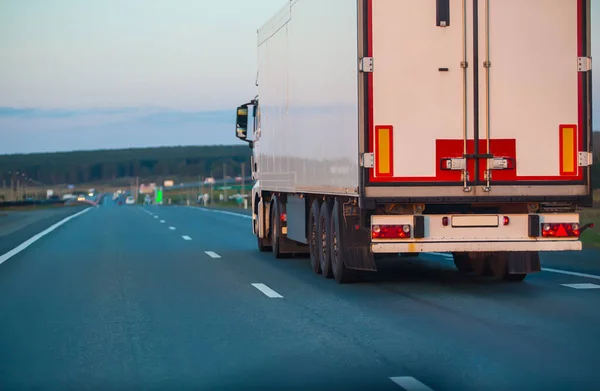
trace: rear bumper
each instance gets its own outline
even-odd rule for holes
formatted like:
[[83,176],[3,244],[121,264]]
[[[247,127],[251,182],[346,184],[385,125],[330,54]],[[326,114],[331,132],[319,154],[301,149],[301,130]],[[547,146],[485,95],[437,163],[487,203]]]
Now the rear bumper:
[[583,244],[579,241],[566,241],[532,241],[498,242],[435,242],[401,243],[397,242],[391,243],[375,243],[371,244],[371,249],[373,253],[409,253],[432,252],[484,252],[507,251],[580,251]]
[[[430,252],[484,252],[509,251],[513,252],[534,251],[578,251],[582,249],[582,244],[578,237],[540,237],[541,227],[544,223],[579,223],[579,215],[575,213],[543,213],[535,215],[536,219],[530,219],[528,214],[483,215],[479,214],[437,215],[424,215],[417,221],[413,215],[375,215],[371,217],[372,233],[373,227],[398,226],[411,226],[411,237],[403,238],[373,238],[371,244],[372,253],[394,253],[405,252],[409,253]],[[530,234],[530,228],[537,228],[537,233]]]

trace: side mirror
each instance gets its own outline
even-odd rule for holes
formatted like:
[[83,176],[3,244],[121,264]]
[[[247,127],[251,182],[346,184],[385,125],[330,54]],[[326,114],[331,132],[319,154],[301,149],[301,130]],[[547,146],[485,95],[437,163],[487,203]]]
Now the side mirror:
[[248,105],[244,105],[237,108],[236,127],[236,137],[242,140],[247,140],[248,113]]

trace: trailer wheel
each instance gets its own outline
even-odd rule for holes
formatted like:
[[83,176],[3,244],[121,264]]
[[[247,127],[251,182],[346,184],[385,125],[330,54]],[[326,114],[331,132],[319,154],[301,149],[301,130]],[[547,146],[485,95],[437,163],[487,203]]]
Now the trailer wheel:
[[473,271],[473,270],[470,259],[467,253],[463,253],[455,252],[456,253],[452,253],[453,257],[454,263],[459,272],[464,273],[469,273]]
[[509,273],[508,261],[516,255],[513,253],[508,254],[506,253],[495,253],[490,256],[490,268],[493,276],[499,280],[511,282],[519,282],[523,281],[526,277],[528,273]]
[[344,260],[346,244],[344,241],[344,225],[341,206],[336,199],[333,209],[331,223],[330,247],[331,259],[331,264],[334,277],[337,282],[341,284],[355,281],[356,277],[356,271],[349,269],[345,266]]
[[273,197],[273,203],[271,209],[271,217],[270,229],[272,248],[273,255],[277,258],[282,258],[283,254],[281,251],[281,245],[280,241],[281,235],[281,223],[279,218],[280,212],[280,208],[279,201],[278,197]]
[[471,268],[475,275],[482,277],[489,276],[493,274],[491,267],[490,257],[488,253],[473,253],[468,255],[469,259]]
[[521,282],[526,278],[527,274],[528,273],[523,273],[521,274],[507,274],[504,279],[505,281],[512,282]]
[[262,252],[268,252],[272,250],[272,247],[267,244],[267,240],[263,238],[261,238],[257,236],[257,246],[259,251]]
[[331,207],[329,202],[326,201],[322,203],[320,210],[318,229],[320,242],[319,247],[319,258],[321,271],[324,277],[328,278],[332,278],[333,274],[331,266],[330,249],[331,216]]
[[320,245],[321,241],[319,238],[319,226],[320,208],[320,204],[318,200],[314,200],[312,204],[311,211],[309,217],[308,233],[309,249],[310,258],[312,271],[316,274],[321,274],[320,253]]

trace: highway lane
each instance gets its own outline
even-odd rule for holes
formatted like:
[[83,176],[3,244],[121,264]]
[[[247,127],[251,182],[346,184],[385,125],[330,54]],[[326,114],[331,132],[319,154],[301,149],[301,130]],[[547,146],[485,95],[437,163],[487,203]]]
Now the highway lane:
[[[600,381],[596,373],[600,363],[597,301],[600,296],[600,290],[576,290],[560,284],[599,282],[590,279],[546,272],[531,275],[523,284],[495,283],[457,274],[451,262],[439,256],[428,255],[407,261],[390,259],[382,262],[379,274],[369,274],[366,283],[341,286],[311,274],[306,259],[276,260],[269,255],[256,252],[254,238],[238,229],[249,231],[249,219],[188,208],[156,208],[161,217],[186,232],[194,232],[194,227],[205,224],[213,227],[214,235],[202,238],[237,270],[243,270],[254,275],[284,297],[295,309],[296,314],[308,313],[300,318],[321,321],[377,351],[405,368],[405,372],[426,381],[433,389],[502,389],[502,386],[525,389],[540,389],[539,384],[548,389],[562,389],[579,386],[583,389],[593,389]],[[569,259],[561,264],[555,262],[553,266],[568,267]],[[219,227],[228,227],[226,236],[219,232]],[[190,210],[196,212],[197,218],[189,216]],[[593,251],[584,253],[594,258]],[[567,258],[574,254],[562,254]]]
[[432,255],[400,263],[393,259],[382,262],[380,273],[370,275],[367,282],[342,286],[311,273],[307,259],[273,259],[271,255],[258,253],[247,218],[183,207],[143,207],[115,206],[110,202],[73,220],[0,266],[0,390],[22,387],[112,389],[173,389],[197,387],[209,389],[403,389],[416,390],[415,381],[435,390],[556,389],[599,389],[600,339],[596,306],[600,290],[575,290],[559,284],[592,280],[546,272],[531,276],[522,284],[494,284],[459,275],[447,260]]
[[[273,301],[250,284],[255,281],[242,270],[238,271],[204,253],[196,230],[192,241],[183,241],[182,236],[134,207],[94,208],[0,265],[0,389],[17,389],[39,387],[50,389],[183,389],[202,386],[206,389],[251,389],[258,386],[303,384],[299,389],[317,389],[321,383],[351,389],[373,385],[378,389],[398,389],[386,376],[387,371],[373,364],[371,373],[363,374],[358,369],[377,358],[357,345],[328,340],[326,331],[321,330],[314,340],[304,335],[303,325],[284,302]],[[202,233],[208,236],[213,229],[206,225]]]

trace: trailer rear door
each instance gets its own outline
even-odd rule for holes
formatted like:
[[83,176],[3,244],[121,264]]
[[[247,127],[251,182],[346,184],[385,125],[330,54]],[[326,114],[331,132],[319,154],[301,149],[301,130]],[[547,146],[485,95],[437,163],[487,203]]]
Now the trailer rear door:
[[587,160],[590,134],[589,63],[584,57],[589,56],[587,25],[589,21],[589,1],[583,0],[366,0],[367,55],[373,58],[373,70],[367,76],[368,105],[367,150],[374,153],[374,167],[369,171],[368,186],[452,186],[463,195],[492,194],[498,189],[524,185],[518,195],[524,195],[535,185],[556,189],[567,184],[581,195],[589,194]]

